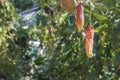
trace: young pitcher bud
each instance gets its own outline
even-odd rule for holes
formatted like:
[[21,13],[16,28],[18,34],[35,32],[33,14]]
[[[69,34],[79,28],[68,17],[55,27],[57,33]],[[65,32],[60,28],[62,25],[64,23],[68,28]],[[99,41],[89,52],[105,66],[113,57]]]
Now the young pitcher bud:
[[76,18],[76,22],[78,30],[79,33],[82,29],[84,25],[84,7],[82,3],[81,3],[75,8],[77,9]]
[[93,52],[93,48],[94,36],[94,30],[93,26],[89,25],[85,31],[85,45],[86,53],[89,58],[92,58],[93,57],[93,53],[92,50]]
[[61,0],[61,3],[64,8],[68,11],[74,13],[75,13],[75,5],[74,0]]

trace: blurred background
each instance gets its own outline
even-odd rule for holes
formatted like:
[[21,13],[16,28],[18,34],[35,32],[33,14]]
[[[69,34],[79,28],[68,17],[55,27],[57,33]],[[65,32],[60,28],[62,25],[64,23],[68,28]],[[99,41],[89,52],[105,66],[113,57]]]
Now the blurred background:
[[[67,4],[66,0],[0,0],[0,80],[120,80],[120,0],[73,0],[76,2],[72,4],[76,7],[81,1],[84,5],[85,24],[81,32],[77,31],[75,12],[72,11],[69,5],[66,8],[62,3]],[[93,54],[94,54],[93,58],[88,58],[85,51],[85,30],[90,23],[90,16],[91,18],[91,22],[94,27],[95,31],[94,42]]]

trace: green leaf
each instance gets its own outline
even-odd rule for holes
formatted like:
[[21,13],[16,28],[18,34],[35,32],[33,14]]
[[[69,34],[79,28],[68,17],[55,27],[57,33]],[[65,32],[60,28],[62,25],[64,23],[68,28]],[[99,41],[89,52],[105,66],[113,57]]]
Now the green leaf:
[[34,61],[36,65],[40,65],[43,64],[44,57],[40,56],[38,57],[36,57],[38,58]]
[[108,26],[107,24],[104,24],[100,26],[95,29],[95,32],[99,32],[104,29],[109,27]]
[[94,15],[98,20],[103,21],[101,20],[106,20],[108,18],[104,16],[96,13],[94,13]]

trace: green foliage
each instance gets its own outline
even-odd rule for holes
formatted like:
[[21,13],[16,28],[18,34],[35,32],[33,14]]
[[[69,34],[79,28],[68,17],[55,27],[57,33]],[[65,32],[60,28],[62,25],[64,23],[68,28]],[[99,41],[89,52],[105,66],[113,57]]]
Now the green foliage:
[[6,51],[7,50],[3,50],[7,48],[6,47],[9,45],[5,43],[7,42],[6,41],[7,39],[12,37],[12,34],[9,33],[11,24],[12,24],[12,22],[14,19],[14,7],[11,5],[12,4],[7,1],[4,1],[0,6],[0,55]]
[[[119,50],[120,42],[120,27],[119,29],[120,23],[120,1],[118,0],[113,0],[89,1],[93,4],[91,5],[86,1],[82,3],[84,3],[85,13],[85,25],[82,31],[81,32],[77,32],[77,28],[75,20],[75,14],[73,14],[66,12],[60,4],[60,1],[52,0],[37,0],[40,4],[41,10],[37,13],[35,17],[31,18],[32,22],[32,23],[25,19],[20,16],[15,16],[14,9],[12,5],[7,1],[6,0],[4,4],[0,5],[0,11],[1,9],[0,16],[0,21],[2,21],[0,25],[1,29],[0,42],[0,69],[1,67],[0,73],[0,77],[9,80],[16,80],[20,79],[20,77],[24,76],[28,76],[36,80],[119,80],[120,78],[120,48]],[[89,21],[90,23],[89,17],[90,19],[90,14],[91,12],[92,23],[95,29],[94,46],[94,51],[93,49],[94,57],[90,59],[89,59],[86,54],[85,49],[85,35],[84,37],[86,27],[90,24]],[[7,19],[13,20],[14,23],[11,23],[10,27],[7,23]],[[33,44],[35,43],[34,42],[39,42],[38,46]],[[33,43],[30,43],[30,41],[33,41]],[[18,4],[17,6],[21,5],[22,4]],[[4,6],[6,5],[6,4],[10,6]],[[19,8],[21,9],[19,10],[25,10],[23,9]],[[91,6],[91,10],[90,12],[90,8]],[[24,27],[28,26],[28,28]],[[1,12],[4,11],[3,13]]]
[[[49,66],[48,67],[44,69],[44,70],[39,76],[45,73],[48,74],[48,78],[52,78],[54,80],[94,80],[105,79],[109,80],[114,79],[118,79],[119,75],[118,73],[119,71],[119,67],[118,67],[120,63],[114,60],[119,59],[115,55],[119,54],[119,51],[117,46],[120,46],[119,41],[119,35],[120,33],[117,31],[115,30],[120,30],[119,26],[117,25],[119,22],[116,23],[116,20],[120,20],[116,17],[120,17],[119,15],[114,15],[120,13],[114,8],[118,8],[119,2],[113,1],[111,0],[111,1],[95,2],[92,4],[94,5],[93,8],[91,18],[92,16],[92,24],[94,25],[95,29],[94,51],[94,58],[90,59],[87,58],[85,54],[84,43],[84,35],[84,30],[80,33],[79,34],[76,30],[75,20],[74,15],[69,14],[65,15],[66,13],[62,11],[62,8],[60,14],[54,15],[52,24],[56,21],[56,25],[54,26],[53,24],[54,30],[54,36],[55,34],[54,40],[56,40],[51,43],[58,46],[57,47],[55,46],[45,46],[49,48],[53,47],[50,55],[47,61],[43,67]],[[84,5],[86,10],[85,11],[85,18],[86,24],[85,22],[85,27],[89,24],[89,20],[88,19],[90,15],[89,7],[90,7],[88,3],[85,3]],[[53,12],[56,6],[54,6],[59,4],[59,2],[58,2],[52,6],[48,4],[47,6],[52,7],[53,10]],[[49,45],[51,44],[49,40],[48,39],[48,43]],[[116,64],[118,69],[116,72]],[[37,70],[43,70],[43,68],[41,68]],[[50,63],[47,65],[46,64],[46,63]],[[50,15],[48,14],[48,16],[52,16]],[[57,44],[54,42],[58,42]],[[117,53],[115,52],[117,49]],[[56,12],[52,13],[55,14]],[[49,19],[47,22],[50,21]],[[48,34],[45,35],[49,36]]]
[[12,60],[13,55],[12,57],[11,52],[12,51],[8,52],[9,48],[10,43],[9,45],[8,40],[12,39],[14,35],[14,34],[11,33],[11,32],[13,28],[12,24],[13,24],[15,17],[15,13],[14,8],[11,3],[6,0],[1,4],[0,5],[0,69],[1,67],[0,72],[0,79],[3,79],[1,78],[8,80],[14,80],[12,79],[16,80],[21,76],[20,72],[16,64],[16,62],[13,58]]

